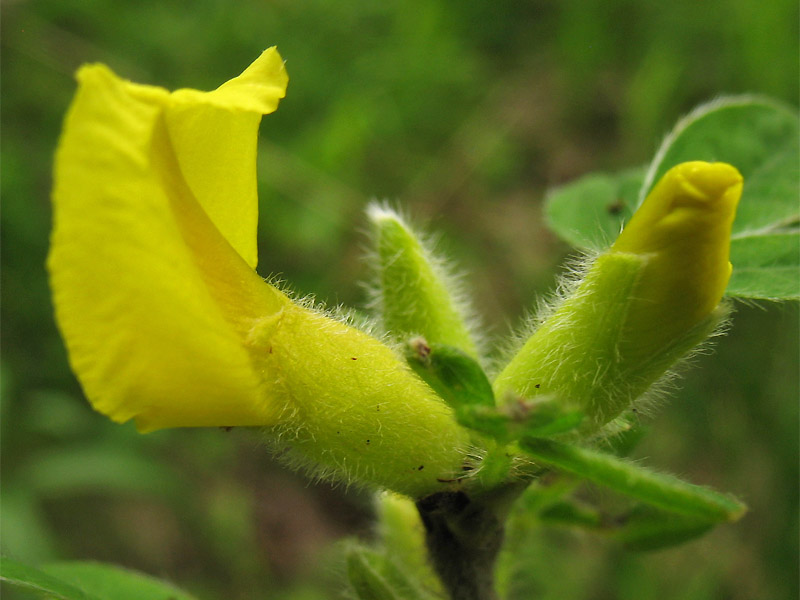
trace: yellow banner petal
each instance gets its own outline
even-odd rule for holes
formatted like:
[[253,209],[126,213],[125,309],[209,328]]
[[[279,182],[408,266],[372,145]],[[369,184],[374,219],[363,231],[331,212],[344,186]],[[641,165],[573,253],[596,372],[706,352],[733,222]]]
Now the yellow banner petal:
[[170,97],[165,109],[167,129],[184,178],[194,196],[223,235],[251,267],[255,268],[257,261],[256,243],[258,212],[256,167],[257,135],[262,114],[273,112],[285,94],[288,79],[282,59],[275,48],[269,48],[239,76],[208,93],[185,89],[174,92]]
[[[57,318],[68,347],[72,365],[95,408],[120,422],[134,417],[142,430],[173,426],[252,425],[274,422],[280,408],[266,402],[262,384],[231,320],[234,314],[225,307],[236,305],[236,315],[267,314],[288,300],[262,281],[233,250],[199,206],[186,194],[169,196],[163,180],[164,169],[156,170],[151,162],[165,153],[158,135],[164,96],[157,88],[137,87],[137,94],[131,94],[132,85],[121,80],[103,66],[89,66],[79,72],[80,89],[68,115],[56,157],[54,194],[54,226],[49,265]],[[171,173],[175,181],[181,181],[180,173]],[[202,248],[213,248],[213,254],[203,253]]]

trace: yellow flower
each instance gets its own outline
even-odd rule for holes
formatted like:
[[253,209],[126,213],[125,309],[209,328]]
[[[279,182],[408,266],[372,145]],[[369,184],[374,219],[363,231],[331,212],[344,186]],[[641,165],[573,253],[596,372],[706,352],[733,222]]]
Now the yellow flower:
[[497,377],[493,388],[500,399],[510,393],[527,398],[550,393],[565,403],[580,408],[586,415],[583,432],[588,434],[604,426],[652,386],[673,363],[710,336],[728,311],[719,306],[731,272],[729,260],[730,232],[742,189],[742,177],[734,167],[722,163],[686,162],[669,170],[648,196],[610,249],[595,259],[583,278],[543,321]]
[[320,468],[416,496],[438,490],[443,479],[460,469],[467,434],[455,424],[450,409],[407,368],[403,360],[376,339],[329,316],[296,303],[256,274],[256,146],[261,115],[275,111],[288,80],[280,54],[272,47],[239,76],[208,93],[185,89],[174,92],[121,80],[103,65],[84,66],[78,73],[79,89],[66,119],[55,162],[54,227],[48,264],[57,320],[68,349],[71,364],[94,408],[118,422],[134,419],[140,431],[189,426],[269,426],[294,445],[297,455]]

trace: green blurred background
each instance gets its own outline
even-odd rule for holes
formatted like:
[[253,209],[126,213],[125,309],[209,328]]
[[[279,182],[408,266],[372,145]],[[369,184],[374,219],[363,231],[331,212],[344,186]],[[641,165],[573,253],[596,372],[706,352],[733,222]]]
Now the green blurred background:
[[[442,235],[441,247],[458,260],[488,329],[498,338],[549,288],[568,249],[544,228],[540,209],[546,189],[592,170],[612,170],[645,163],[676,119],[695,105],[723,93],[760,92],[796,104],[798,95],[798,7],[795,0],[656,1],[592,0],[506,2],[412,0],[405,2],[82,0],[2,0],[2,551],[29,562],[91,558],[112,561],[165,577],[206,598],[339,598],[336,568],[329,545],[347,534],[370,535],[368,495],[303,480],[273,463],[256,437],[241,431],[177,430],[141,436],[90,411],[71,373],[51,313],[44,263],[48,243],[50,168],[61,120],[75,87],[72,74],[81,62],[104,61],[122,75],[145,84],[210,89],[240,72],[265,46],[278,45],[291,77],[287,99],[262,125],[260,147],[260,273],[280,273],[295,289],[331,304],[363,305],[364,206],[371,198],[390,199]],[[541,599],[793,599],[798,597],[798,318],[796,306],[741,306],[732,333],[686,377],[671,402],[660,411],[637,454],[653,466],[738,494],[752,506],[748,517],[685,546],[650,554],[626,554],[612,544],[572,532],[533,531],[530,545],[540,553],[529,571]]]

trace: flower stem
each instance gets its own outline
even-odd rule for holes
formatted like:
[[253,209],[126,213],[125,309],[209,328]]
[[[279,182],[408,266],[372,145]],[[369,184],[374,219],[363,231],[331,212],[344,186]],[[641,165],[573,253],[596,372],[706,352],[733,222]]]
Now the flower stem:
[[525,487],[514,485],[500,488],[473,498],[463,491],[439,492],[421,499],[416,504],[426,531],[426,544],[431,562],[451,600],[497,600],[494,583],[494,566],[503,542],[505,519],[512,502]]

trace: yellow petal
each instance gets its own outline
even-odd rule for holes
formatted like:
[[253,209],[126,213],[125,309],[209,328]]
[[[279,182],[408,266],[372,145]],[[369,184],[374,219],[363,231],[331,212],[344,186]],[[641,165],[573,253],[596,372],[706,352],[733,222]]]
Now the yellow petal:
[[165,106],[165,117],[169,136],[179,162],[181,172],[193,195],[223,235],[251,267],[255,268],[257,261],[256,241],[258,213],[256,164],[257,136],[261,115],[273,112],[284,95],[288,79],[282,60],[275,48],[269,48],[239,76],[208,93],[185,89],[174,92]]
[[643,352],[649,352],[669,343],[670,339],[691,328],[709,315],[720,302],[730,277],[729,249],[731,229],[743,185],[743,178],[735,168],[725,163],[684,162],[669,170],[653,189],[609,251],[635,254],[647,257],[647,265],[637,286],[637,302],[631,306],[626,326],[630,343]]
[[228,81],[212,92],[201,92],[191,89],[176,90],[173,95],[173,101],[178,102],[211,104],[225,110],[268,114],[276,110],[280,99],[284,98],[288,82],[288,78],[283,61],[276,48],[272,47],[266,50],[239,76]]
[[134,417],[142,430],[173,426],[262,424],[274,422],[280,407],[270,403],[237,332],[246,316],[269,314],[290,301],[262,281],[231,246],[188,191],[178,167],[163,126],[163,109],[168,97],[162,90],[123,82],[104,66],[89,66],[79,71],[80,88],[68,115],[56,157],[54,193],[54,232],[48,261],[57,319],[68,347],[71,363],[94,407],[120,422]]

